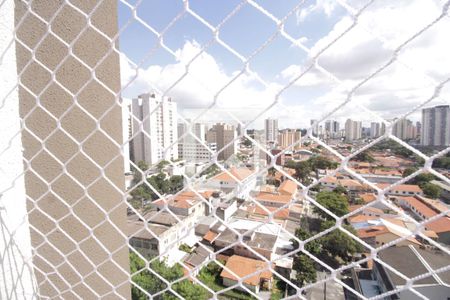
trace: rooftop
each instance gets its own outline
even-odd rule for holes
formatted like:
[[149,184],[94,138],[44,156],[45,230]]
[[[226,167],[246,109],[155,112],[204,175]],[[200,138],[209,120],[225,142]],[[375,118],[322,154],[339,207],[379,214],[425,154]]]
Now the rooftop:
[[[449,256],[445,254],[423,249],[413,246],[403,246],[399,247],[389,247],[379,252],[378,257],[384,262],[388,264],[402,274],[410,278],[412,278],[429,272],[429,271],[423,260],[433,269],[437,269],[441,267],[447,266],[450,260]],[[386,268],[387,273],[392,281],[396,286],[405,284],[405,280],[393,272]],[[421,284],[439,284],[434,277],[430,275],[419,280],[415,281],[414,285]],[[448,284],[450,281],[450,271],[436,274],[442,280]]]
[[156,238],[160,235],[167,231],[169,227],[163,225],[159,225],[147,224],[147,228],[145,227],[145,223],[139,221],[137,222],[128,221],[127,224],[127,236],[130,237],[145,239],[150,240]]
[[[415,197],[396,197],[410,204],[410,206],[415,208],[415,210],[421,213],[424,217],[424,218],[428,219],[435,216],[441,211],[432,209],[426,202]],[[448,232],[450,231],[450,218],[447,216],[442,216],[436,220],[425,224],[426,229],[431,230],[437,233]]]
[[[255,172],[247,168],[240,168],[232,167],[231,169],[227,170],[227,172],[224,171],[218,174],[209,180],[231,181],[236,181],[237,178],[239,181],[243,181],[254,173]],[[234,176],[235,178],[231,177]]]
[[[289,209],[285,208],[280,210],[276,207],[267,206],[263,206],[271,213],[276,212],[273,216],[274,218],[281,219],[287,219],[289,216]],[[269,214],[268,212],[258,205],[255,204],[250,207],[246,210],[251,214],[255,214],[263,216],[268,216]]]
[[260,192],[254,196],[255,199],[259,201],[260,200],[265,201],[276,202],[285,204],[290,202],[292,198],[292,196],[290,195],[282,195],[271,193],[264,192]]
[[[404,184],[400,184],[400,185],[394,187],[388,190],[391,191],[401,191],[418,193],[422,193],[422,189],[417,185]],[[391,185],[389,184],[383,183],[379,183],[375,185],[380,189],[384,189]]]
[[186,216],[178,215],[164,211],[150,211],[143,216],[144,218],[148,223],[157,224],[168,226],[172,226],[178,223],[182,220],[186,218]]
[[[226,278],[237,281],[243,277],[250,275],[256,272],[259,272],[252,276],[247,278],[242,281],[246,284],[254,286],[258,286],[262,279],[268,280],[272,277],[272,273],[268,270],[268,266],[265,262],[244,257],[236,255],[232,255],[227,261],[225,267],[221,273],[221,277]],[[228,271],[229,270],[238,276],[237,277]]]
[[295,194],[298,188],[297,184],[294,181],[287,179],[286,180],[282,182],[278,188],[278,192],[282,194],[286,194],[291,195]]

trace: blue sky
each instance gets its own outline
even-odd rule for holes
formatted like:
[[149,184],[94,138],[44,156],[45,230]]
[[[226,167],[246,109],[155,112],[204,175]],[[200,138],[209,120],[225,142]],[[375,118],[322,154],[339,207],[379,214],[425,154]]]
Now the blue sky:
[[[319,64],[341,80],[341,84],[337,84],[315,69],[282,94],[281,103],[286,106],[274,108],[266,114],[280,118],[283,128],[309,125],[309,119],[316,119],[345,100],[344,88],[354,84],[389,59],[396,44],[433,18],[440,11],[440,0],[425,4],[421,1],[398,1],[394,2],[379,0],[380,4],[369,7],[361,17],[360,23],[367,27],[359,26],[343,37],[319,58]],[[133,18],[131,9],[119,0],[119,27],[123,29],[120,39],[120,49],[130,61],[140,64],[140,76],[123,94],[130,98],[155,87],[163,92],[183,74],[185,63],[214,37],[212,31],[190,14],[183,15],[164,35],[164,42],[177,56],[158,46],[157,36]],[[264,86],[251,76],[243,76],[220,96],[219,106],[233,112],[238,119],[250,120],[271,103],[275,94],[302,71],[311,60],[311,55],[295,46],[281,35],[250,61],[250,66],[269,86]],[[215,93],[243,68],[242,62],[220,44],[213,42],[192,66],[188,76],[167,94],[179,103],[180,113],[192,118],[196,111],[209,105]],[[359,92],[354,102],[362,103],[386,119],[405,113],[413,105],[424,99],[429,90],[421,77],[423,71],[431,70],[435,73],[435,62],[428,62],[421,68],[416,66],[418,51],[409,51],[405,56],[419,71],[414,73],[398,65],[373,80],[375,84],[365,87]],[[345,9],[331,0],[308,0],[285,21],[285,30],[290,36],[299,40],[314,53],[351,25],[352,20]],[[246,58],[262,45],[277,29],[276,24],[257,9],[247,3],[220,28],[219,38]],[[183,2],[175,0],[145,1],[137,7],[137,14],[140,19],[158,32],[162,32],[173,19],[183,11]],[[213,26],[217,26],[240,2],[236,0],[191,0],[189,7]],[[257,3],[280,20],[298,4],[298,0],[256,0]],[[346,117],[361,118],[367,122],[373,121],[372,116],[362,116],[361,111],[353,104],[339,111],[338,120],[343,121]],[[442,29],[438,28],[425,37],[420,47],[428,50],[441,39]],[[370,35],[367,28],[392,41],[390,44]],[[225,115],[218,110],[209,114],[209,120]],[[356,9],[360,8],[366,1],[348,1]],[[445,46],[442,51],[433,56],[437,59],[445,53]],[[122,72],[129,78],[129,68],[122,68]],[[129,4],[134,6],[137,1],[129,0]],[[417,114],[410,117],[418,119]]]
[[[277,29],[276,24],[266,16],[247,3],[241,10],[224,24],[220,31],[220,38],[244,56],[248,56],[267,40]],[[283,38],[277,38],[268,48],[257,56],[252,66],[259,73],[266,78],[273,80],[280,71],[291,64],[303,64],[307,55],[304,51],[292,46],[290,42]],[[309,38],[305,45],[310,46],[320,38],[327,34],[344,13],[342,8],[328,16],[322,11],[314,12],[303,22],[299,23],[295,13],[285,23],[286,31],[295,38]],[[214,37],[211,30],[187,13],[164,35],[164,41],[167,46],[174,50],[182,48],[186,40],[194,40],[203,46]],[[140,62],[150,50],[157,45],[157,37],[143,25],[135,21],[129,24],[121,36],[120,45],[121,49],[133,62]],[[160,33],[183,9],[183,1],[173,0],[165,1],[161,0],[155,1],[142,1],[137,10],[137,15],[145,22]],[[232,0],[222,1],[214,0],[195,0],[189,2],[190,8],[212,25],[216,26],[242,1]],[[215,57],[227,72],[232,72],[241,67],[241,62],[220,45],[214,44],[206,51]],[[257,2],[277,18],[283,18],[299,2],[295,0],[270,1],[266,0]],[[145,61],[144,67],[154,64],[164,65],[174,62],[174,58],[166,51],[160,50],[152,57]],[[133,18],[130,8],[119,1],[119,25],[121,29],[129,20]],[[133,6],[135,1],[128,1]],[[311,4],[315,1],[305,1]]]

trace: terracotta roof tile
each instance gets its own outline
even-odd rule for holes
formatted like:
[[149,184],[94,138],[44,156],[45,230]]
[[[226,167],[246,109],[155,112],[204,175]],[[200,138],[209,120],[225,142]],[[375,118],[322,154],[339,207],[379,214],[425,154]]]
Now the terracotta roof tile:
[[287,194],[292,195],[297,191],[298,187],[296,183],[294,181],[287,179],[281,183],[278,189],[278,191],[282,194]]
[[[253,171],[247,168],[238,168],[234,167],[230,169],[229,168],[228,172],[222,172],[212,178],[212,180],[231,181],[237,181],[235,180],[238,179],[239,181],[243,181],[254,173]],[[236,179],[234,179],[230,174],[232,174]]]
[[[261,279],[265,279],[268,280],[272,278],[272,273],[268,269],[268,267],[266,263],[262,261],[248,258],[236,255],[232,255],[227,261],[225,267],[222,271],[220,275],[221,277],[226,278],[237,281],[241,278],[249,275],[259,271],[260,270],[267,269],[263,271],[258,273],[253,276],[246,278],[243,282],[249,285],[256,286],[260,284]],[[231,271],[239,277],[237,277],[228,271],[229,270]]]

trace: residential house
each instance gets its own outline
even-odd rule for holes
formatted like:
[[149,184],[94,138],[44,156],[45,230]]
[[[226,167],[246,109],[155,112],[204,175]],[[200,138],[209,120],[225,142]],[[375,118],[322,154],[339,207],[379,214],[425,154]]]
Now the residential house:
[[181,259],[184,253],[177,251],[180,244],[186,244],[192,247],[198,240],[195,235],[195,225],[198,219],[195,215],[186,216],[182,215],[178,215],[164,211],[151,211],[143,216],[143,219],[136,219],[136,216],[130,216],[127,223],[128,229],[128,236],[130,240],[130,245],[143,255],[149,257],[160,256],[161,259],[166,258],[169,264],[175,263],[179,259]]
[[[417,185],[405,184],[401,184],[391,188],[387,191],[386,192],[387,195],[394,196],[408,196],[419,195],[423,196],[423,192],[421,188]],[[380,183],[375,185],[377,186],[377,187],[383,190],[389,186],[390,186],[390,184],[386,184]]]
[[[236,285],[243,277],[242,284],[248,289],[256,293],[260,293],[260,288],[269,289],[272,287],[272,283],[273,277],[271,272],[267,263],[262,261],[236,255],[233,255],[228,259],[224,268],[220,275],[222,278],[224,286],[228,287]],[[237,289],[245,291],[242,287],[238,286],[235,288]]]
[[175,195],[169,195],[163,198],[153,201],[151,205],[156,206],[158,210],[162,210],[166,207],[174,213],[180,215],[184,216],[188,216],[191,218],[198,218],[205,215],[205,210],[207,205],[205,203],[209,198],[211,196],[211,192],[208,191],[204,192],[198,192],[198,195],[192,191],[183,191]]
[[[436,216],[445,212],[449,209],[448,207],[438,201],[430,199],[425,198],[417,195],[413,197],[396,197],[394,201],[399,205],[404,208],[408,210],[414,216],[422,221],[425,221]],[[427,223],[423,226],[428,230],[433,231],[438,235],[438,241],[446,244],[450,244],[450,218],[449,214],[446,214],[433,221]]]
[[283,195],[276,193],[264,192],[260,192],[253,196],[254,199],[264,206],[273,207],[281,207],[288,204],[293,202],[293,196],[291,195]]
[[244,167],[239,168],[233,167],[228,170],[220,173],[209,179],[205,182],[205,186],[210,189],[219,190],[227,194],[232,194],[238,198],[245,199],[249,194],[256,186],[256,175],[254,171]]

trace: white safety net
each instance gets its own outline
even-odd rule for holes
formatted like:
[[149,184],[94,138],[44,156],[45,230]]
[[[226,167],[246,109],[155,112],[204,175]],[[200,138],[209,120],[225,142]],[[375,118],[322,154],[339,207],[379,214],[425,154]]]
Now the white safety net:
[[246,0],[223,3],[200,1],[112,1],[48,1],[0,0],[1,19],[0,62],[2,84],[0,95],[1,141],[0,229],[1,299],[254,299],[448,299],[450,292],[450,199],[450,105],[448,42],[450,1],[295,1],[280,1],[278,9],[269,1]]

